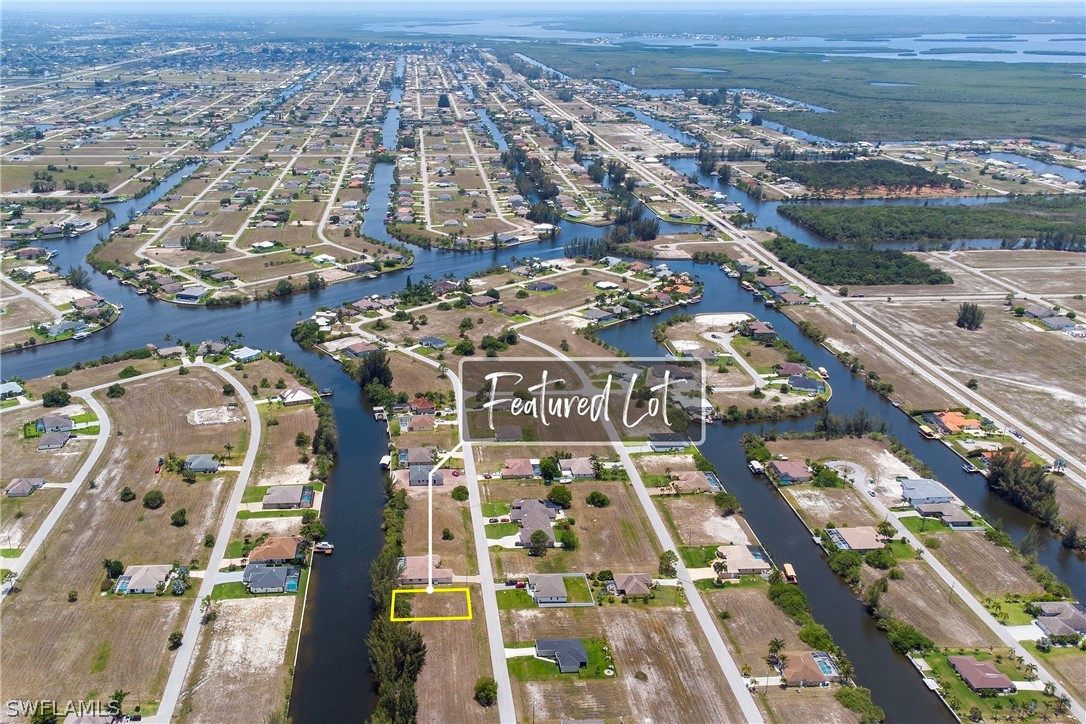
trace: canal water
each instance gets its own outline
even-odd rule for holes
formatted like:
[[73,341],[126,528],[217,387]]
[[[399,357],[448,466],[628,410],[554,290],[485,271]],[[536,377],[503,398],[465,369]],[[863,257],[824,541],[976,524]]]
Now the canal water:
[[[300,723],[365,719],[372,710],[372,685],[365,642],[371,619],[368,568],[383,542],[379,527],[383,498],[377,461],[386,451],[387,439],[357,387],[331,358],[298,349],[288,336],[294,323],[321,307],[402,288],[408,275],[438,277],[448,272],[463,277],[526,255],[547,258],[562,256],[563,236],[599,237],[607,230],[564,222],[559,240],[478,252],[454,252],[416,248],[414,268],[238,308],[209,309],[174,305],[138,295],[92,270],[95,291],[126,306],[117,323],[83,341],[51,344],[2,355],[3,376],[38,377],[79,361],[159,342],[166,334],[193,342],[243,332],[246,345],[285,353],[308,369],[317,385],[335,390],[331,402],[340,434],[339,457],[326,493],[323,513],[337,555],[314,562],[291,702],[291,716]],[[796,564],[817,619],[827,627],[857,667],[859,681],[873,690],[875,700],[891,712],[907,712],[911,721],[944,721],[949,717],[906,662],[891,650],[847,587],[829,571],[801,523],[767,482],[747,472],[738,439],[746,432],[761,430],[761,424],[712,425],[703,451],[716,465],[724,482],[743,502],[746,516],[774,559]],[[747,311],[769,321],[815,365],[831,369],[834,388],[831,411],[844,415],[862,407],[888,422],[893,433],[969,506],[1002,521],[1015,541],[1024,536],[1034,521],[987,492],[982,478],[961,472],[960,459],[939,442],[925,440],[905,415],[868,389],[824,349],[808,341],[782,313],[765,308],[714,267],[671,261],[672,269],[697,273],[707,285],[697,312]],[[601,333],[605,340],[636,355],[652,355],[661,352],[651,338],[651,325],[683,309],[626,323]],[[1047,536],[1037,557],[1070,585],[1080,600],[1086,597],[1081,560]],[[368,236],[394,243],[382,224],[394,167],[378,163],[363,229]],[[127,218],[128,209],[141,211],[157,201],[196,167],[189,164],[141,199],[111,205],[117,215],[111,226]],[[57,242],[59,265],[79,264],[97,240],[98,230]],[[768,225],[782,226],[773,206],[744,197],[737,188],[727,191]],[[383,145],[394,148],[400,113],[391,108],[383,124]],[[812,418],[778,423],[777,429],[811,430]],[[243,122],[216,145],[229,144],[253,126]],[[808,233],[794,233],[804,243],[822,243]],[[663,232],[690,227],[661,222]],[[396,102],[402,93],[398,83],[391,97]]]

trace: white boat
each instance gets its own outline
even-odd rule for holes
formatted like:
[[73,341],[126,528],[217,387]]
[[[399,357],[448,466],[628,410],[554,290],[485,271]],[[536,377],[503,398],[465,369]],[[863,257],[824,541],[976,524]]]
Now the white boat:
[[388,455],[384,455],[380,461],[380,465],[381,469],[389,469],[391,462],[391,457]]
[[333,552],[335,546],[331,543],[326,541],[322,541],[314,544],[314,552],[329,555]]
[[752,460],[748,463],[748,467],[752,473],[756,474],[760,474],[764,473],[764,467],[760,461],[756,460]]

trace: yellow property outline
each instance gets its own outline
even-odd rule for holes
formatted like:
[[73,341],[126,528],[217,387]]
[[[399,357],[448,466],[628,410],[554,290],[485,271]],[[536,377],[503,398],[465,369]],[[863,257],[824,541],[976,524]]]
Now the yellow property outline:
[[413,617],[396,617],[395,610],[396,595],[400,593],[427,594],[427,588],[405,588],[393,589],[390,616],[390,620],[396,622],[446,621],[471,620],[473,616],[470,595],[470,589],[466,587],[459,588],[435,588],[432,595],[440,593],[464,593],[467,605],[467,615]]

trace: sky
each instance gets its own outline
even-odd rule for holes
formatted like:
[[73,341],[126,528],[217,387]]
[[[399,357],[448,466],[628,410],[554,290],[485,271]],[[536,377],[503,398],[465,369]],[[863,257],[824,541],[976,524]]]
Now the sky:
[[287,12],[339,11],[361,14],[428,10],[448,13],[463,8],[492,8],[507,11],[512,9],[541,14],[549,10],[574,11],[613,11],[618,7],[629,10],[665,12],[704,11],[718,12],[732,10],[746,14],[761,12],[770,13],[809,11],[830,14],[836,11],[871,14],[886,12],[995,15],[1081,15],[1085,13],[1082,0],[1043,0],[1027,3],[1016,0],[952,0],[784,0],[769,2],[765,0],[608,0],[547,0],[545,5],[538,0],[502,0],[498,2],[482,0],[357,0],[353,2],[338,0],[221,0],[194,0],[181,4],[174,0],[101,0],[92,4],[78,0],[5,0],[5,8],[23,10],[63,8],[102,11],[118,8],[176,12],[236,9]]

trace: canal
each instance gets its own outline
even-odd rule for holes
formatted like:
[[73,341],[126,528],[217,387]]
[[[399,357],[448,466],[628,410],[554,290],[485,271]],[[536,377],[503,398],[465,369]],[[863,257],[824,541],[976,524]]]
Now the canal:
[[[365,641],[371,621],[369,566],[382,544],[380,525],[383,494],[378,460],[387,451],[384,430],[356,386],[332,359],[296,348],[289,335],[292,325],[322,306],[331,306],[369,294],[386,294],[402,288],[408,275],[440,277],[448,272],[462,278],[519,256],[562,257],[563,237],[599,237],[607,230],[563,221],[559,240],[478,252],[451,252],[413,247],[414,268],[236,308],[206,309],[155,301],[92,271],[95,291],[126,307],[117,323],[85,340],[45,345],[3,355],[4,375],[34,378],[70,364],[160,341],[165,334],[193,342],[243,332],[246,345],[285,353],[308,369],[318,386],[333,388],[332,406],[339,432],[339,457],[326,492],[323,513],[338,555],[316,562],[311,579],[291,701],[291,716],[300,723],[364,719],[372,712],[373,693]],[[727,486],[741,499],[749,522],[775,560],[796,564],[816,618],[828,628],[858,669],[858,681],[871,688],[877,703],[914,721],[948,721],[948,713],[922,685],[911,665],[893,651],[846,585],[830,572],[803,525],[769,484],[747,472],[739,441],[744,432],[759,432],[761,424],[712,425],[703,452],[714,462]],[[746,311],[768,321],[815,365],[831,369],[834,389],[831,412],[844,415],[863,407],[888,423],[892,432],[970,507],[1002,521],[1014,540],[1021,540],[1034,521],[987,492],[982,478],[961,472],[960,459],[941,443],[922,439],[912,421],[854,377],[827,350],[807,340],[784,314],[764,307],[714,267],[669,261],[672,269],[697,273],[707,285],[697,312]],[[651,339],[651,326],[679,309],[654,317],[646,317],[603,331],[602,338],[635,355],[655,355],[661,351]],[[363,216],[364,234],[394,244],[383,225],[394,172],[390,162],[375,166],[370,208]],[[1081,560],[1047,536],[1037,557],[1071,585],[1078,599],[1086,598]],[[760,202],[729,186],[728,195],[759,216],[760,225],[774,226],[805,243],[821,245],[825,242],[801,229],[787,230],[771,202]],[[196,168],[191,164],[177,171],[142,199],[111,205],[117,215],[106,230],[155,203]],[[98,237],[98,230],[57,242],[59,266],[80,265]],[[392,107],[383,122],[383,145],[394,149],[400,113]],[[253,119],[235,125],[215,146],[225,148],[254,126]],[[777,422],[778,430],[810,430],[814,419]],[[392,101],[401,99],[402,61],[397,64]],[[660,222],[664,233],[691,228]],[[299,84],[285,91],[281,99],[303,87]]]

